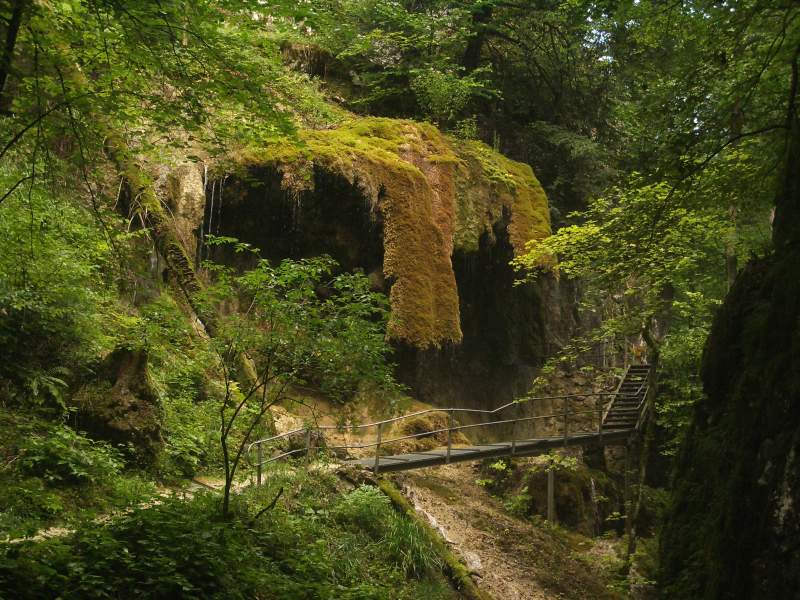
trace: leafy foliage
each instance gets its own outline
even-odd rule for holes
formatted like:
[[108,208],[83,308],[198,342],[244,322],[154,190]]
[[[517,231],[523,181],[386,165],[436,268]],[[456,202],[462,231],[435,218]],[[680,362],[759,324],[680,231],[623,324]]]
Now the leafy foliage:
[[352,398],[362,385],[370,384],[390,395],[400,390],[393,379],[391,366],[385,359],[389,350],[384,338],[388,304],[384,295],[371,291],[366,275],[344,273],[333,276],[338,264],[327,256],[296,261],[286,259],[274,268],[267,260],[259,260],[255,268],[239,276],[230,269],[214,265],[207,265],[215,273],[216,283],[207,291],[207,298],[217,302],[235,298],[248,308],[246,312],[230,314],[223,319],[219,353],[228,359],[236,353],[245,352],[270,381],[277,377],[290,377],[293,382],[313,382],[335,401],[344,402]]
[[[2,205],[3,216],[0,220],[0,341],[0,397],[15,404],[64,412],[68,385],[74,377],[83,374],[97,355],[109,346],[112,339],[106,332],[113,322],[115,303],[109,245],[88,215],[72,200],[39,185],[31,185],[24,196],[18,193]],[[0,182],[9,183],[17,173],[12,169],[0,170]]]
[[[724,205],[703,201],[706,197],[679,191],[664,182],[652,184],[635,175],[625,188],[612,189],[608,195],[591,202],[587,210],[580,214],[581,223],[561,228],[552,237],[530,243],[529,254],[517,260],[516,264],[529,272],[535,272],[544,257],[557,256],[560,273],[582,280],[587,286],[583,304],[586,311],[602,314],[602,322],[584,338],[573,342],[573,349],[588,349],[601,342],[615,344],[643,338],[655,353],[663,351],[664,364],[658,366],[668,392],[660,397],[662,422],[670,432],[673,443],[688,423],[687,407],[698,397],[696,376],[702,345],[713,311],[725,294],[725,256],[734,227]],[[757,222],[756,214],[766,220],[766,211],[756,204],[747,208],[750,221]],[[753,244],[759,244],[758,225],[746,229]]]
[[[296,261],[285,259],[275,268],[267,260],[258,259],[255,268],[238,275],[231,267],[208,263],[204,266],[214,274],[214,283],[199,295],[198,302],[223,315],[216,325],[217,331],[211,343],[224,384],[224,394],[219,405],[220,435],[225,473],[224,515],[229,515],[230,491],[244,452],[253,435],[263,430],[263,420],[272,405],[287,398],[289,386],[311,380],[336,401],[342,402],[350,398],[364,382],[370,383],[391,395],[399,390],[386,359],[389,349],[384,337],[387,302],[385,296],[370,291],[368,280],[363,274],[343,274],[330,278],[337,264],[327,256]],[[233,244],[236,252],[257,252],[246,244],[232,239],[211,237],[210,244]],[[240,304],[248,308],[224,314],[223,303]]]
[[121,453],[115,448],[89,439],[64,424],[52,422],[27,412],[0,409],[0,539],[34,535],[47,526],[68,526],[90,520],[99,513],[126,508],[151,498],[153,494],[153,484],[147,481],[142,474],[122,470]]
[[117,475],[123,466],[123,462],[119,452],[105,443],[91,440],[83,436],[66,426],[56,426],[41,436],[33,436],[26,439],[20,446],[20,467],[23,472],[40,477],[49,483],[64,484],[92,484],[108,480]]
[[421,5],[385,0],[339,0],[332,2],[314,0],[302,3],[269,2],[269,14],[281,16],[274,21],[278,37],[307,45],[309,37],[338,61],[341,70],[349,74],[349,101],[351,106],[376,114],[408,116],[419,113],[430,118],[448,120],[467,107],[471,100],[482,94],[483,84],[480,79],[462,71],[457,59],[459,48],[468,34],[465,24],[469,13],[460,6],[448,6],[438,1]]
[[412,71],[411,87],[415,94],[424,115],[437,122],[445,124],[454,122],[477,97],[484,97],[490,95],[486,88],[486,83],[477,78],[482,74],[476,71],[468,75],[459,76],[455,73],[431,68]]
[[[412,598],[417,585],[424,581],[433,598],[448,598],[452,596],[444,583],[426,574],[437,565],[429,547],[419,545],[411,524],[388,506],[383,498],[362,488],[340,498],[330,477],[299,474],[288,478],[277,475],[268,488],[251,490],[236,519],[227,523],[216,519],[219,496],[201,494],[188,501],[172,498],[152,507],[135,510],[106,525],[88,525],[70,537],[4,546],[0,552],[0,585],[7,592],[19,598],[77,597],[85,598],[188,597],[225,598]],[[375,539],[362,526],[376,532],[377,522],[350,521],[340,516],[353,513],[378,515],[396,522],[383,539]],[[293,490],[285,501],[254,521],[253,516],[275,494],[272,485],[286,486]]]

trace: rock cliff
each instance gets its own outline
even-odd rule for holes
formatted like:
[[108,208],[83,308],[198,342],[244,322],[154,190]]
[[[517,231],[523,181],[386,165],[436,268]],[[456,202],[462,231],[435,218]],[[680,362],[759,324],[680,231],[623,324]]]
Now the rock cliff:
[[449,137],[430,124],[383,118],[356,118],[334,129],[298,131],[297,138],[238,149],[213,167],[206,184],[206,200],[202,222],[185,191],[196,187],[182,182],[185,172],[167,177],[166,192],[183,240],[190,214],[199,248],[188,243],[187,252],[242,266],[246,259],[220,248],[203,248],[202,239],[209,234],[231,236],[255,246],[271,261],[329,253],[347,270],[360,269],[369,275],[375,288],[389,293],[391,310],[387,334],[398,349],[399,375],[421,399],[438,403],[458,402],[484,406],[503,402],[525,389],[554,342],[554,330],[572,315],[561,315],[560,287],[552,277],[538,284],[515,285],[516,276],[508,262],[525,249],[526,241],[550,234],[549,210],[546,196],[529,166],[509,160],[479,142]]

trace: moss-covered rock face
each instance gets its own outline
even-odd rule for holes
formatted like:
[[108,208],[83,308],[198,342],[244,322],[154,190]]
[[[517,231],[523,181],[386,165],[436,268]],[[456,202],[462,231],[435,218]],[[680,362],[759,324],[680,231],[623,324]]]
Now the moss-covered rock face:
[[715,598],[757,599],[798,598],[800,587],[800,358],[800,250],[796,248],[750,264],[739,276],[715,321],[704,358],[703,379],[708,398],[699,404],[678,463],[672,503],[661,538],[662,576],[666,597],[680,599]]
[[550,234],[547,198],[529,166],[504,158],[479,142],[458,140],[445,135],[430,124],[383,118],[360,118],[334,129],[302,131],[298,142],[289,144],[284,140],[257,149],[249,148],[239,152],[232,168],[243,180],[262,168],[280,171],[282,189],[302,200],[303,194],[314,191],[322,176],[345,181],[369,203],[363,210],[382,226],[382,275],[391,283],[389,337],[417,349],[434,348],[462,341],[458,291],[452,261],[453,252],[476,252],[481,243],[493,243],[499,223],[514,252],[522,252],[526,241]]
[[161,407],[156,393],[151,386],[148,371],[148,358],[146,352],[120,348],[111,353],[98,368],[95,380],[83,386],[71,400],[77,411],[77,417],[80,427],[87,430],[93,437],[122,445],[131,444],[138,453],[136,457],[142,464],[150,464],[162,446],[161,429]]

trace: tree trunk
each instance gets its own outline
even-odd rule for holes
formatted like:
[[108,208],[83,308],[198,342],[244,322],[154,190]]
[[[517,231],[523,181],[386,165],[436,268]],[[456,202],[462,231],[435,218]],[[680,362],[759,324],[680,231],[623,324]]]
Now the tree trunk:
[[787,114],[787,128],[789,133],[781,189],[776,199],[775,206],[775,215],[773,225],[773,240],[777,251],[785,250],[790,246],[800,244],[800,121],[798,117],[797,101],[798,81],[798,61],[800,57],[800,45],[795,52],[792,67],[792,73]]
[[479,66],[481,53],[486,37],[486,25],[491,20],[493,13],[493,5],[486,3],[474,9],[472,13],[472,26],[473,34],[469,39],[462,58],[462,65],[466,74],[469,74]]
[[736,223],[737,210],[735,206],[729,206],[729,216],[731,221],[732,233],[731,238],[726,245],[725,254],[726,275],[727,289],[729,291],[733,285],[738,271]]
[[10,96],[6,91],[6,85],[10,74],[19,31],[23,21],[23,17],[30,0],[15,0],[13,6],[11,16],[6,34],[6,39],[3,51],[2,57],[0,57],[0,112],[6,112],[10,109],[12,101]]
[[657,394],[657,370],[659,366],[660,354],[657,346],[648,352],[648,362],[650,369],[648,376],[648,387],[645,400],[646,419],[644,423],[644,430],[636,446],[638,453],[637,481],[632,509],[626,516],[626,528],[628,536],[627,554],[626,558],[629,562],[636,549],[638,537],[638,524],[643,498],[643,491],[647,475],[648,461],[656,435],[655,401]]

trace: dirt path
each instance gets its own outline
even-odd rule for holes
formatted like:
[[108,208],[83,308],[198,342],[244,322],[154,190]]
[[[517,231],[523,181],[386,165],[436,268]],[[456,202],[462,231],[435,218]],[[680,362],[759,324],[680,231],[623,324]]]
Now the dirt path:
[[462,558],[473,573],[480,587],[498,600],[542,600],[559,599],[594,600],[620,597],[608,591],[602,579],[582,556],[595,553],[597,549],[593,541],[556,531],[509,515],[500,502],[475,483],[477,476],[474,465],[463,463],[421,470],[399,476],[395,480],[420,513],[424,514]]

